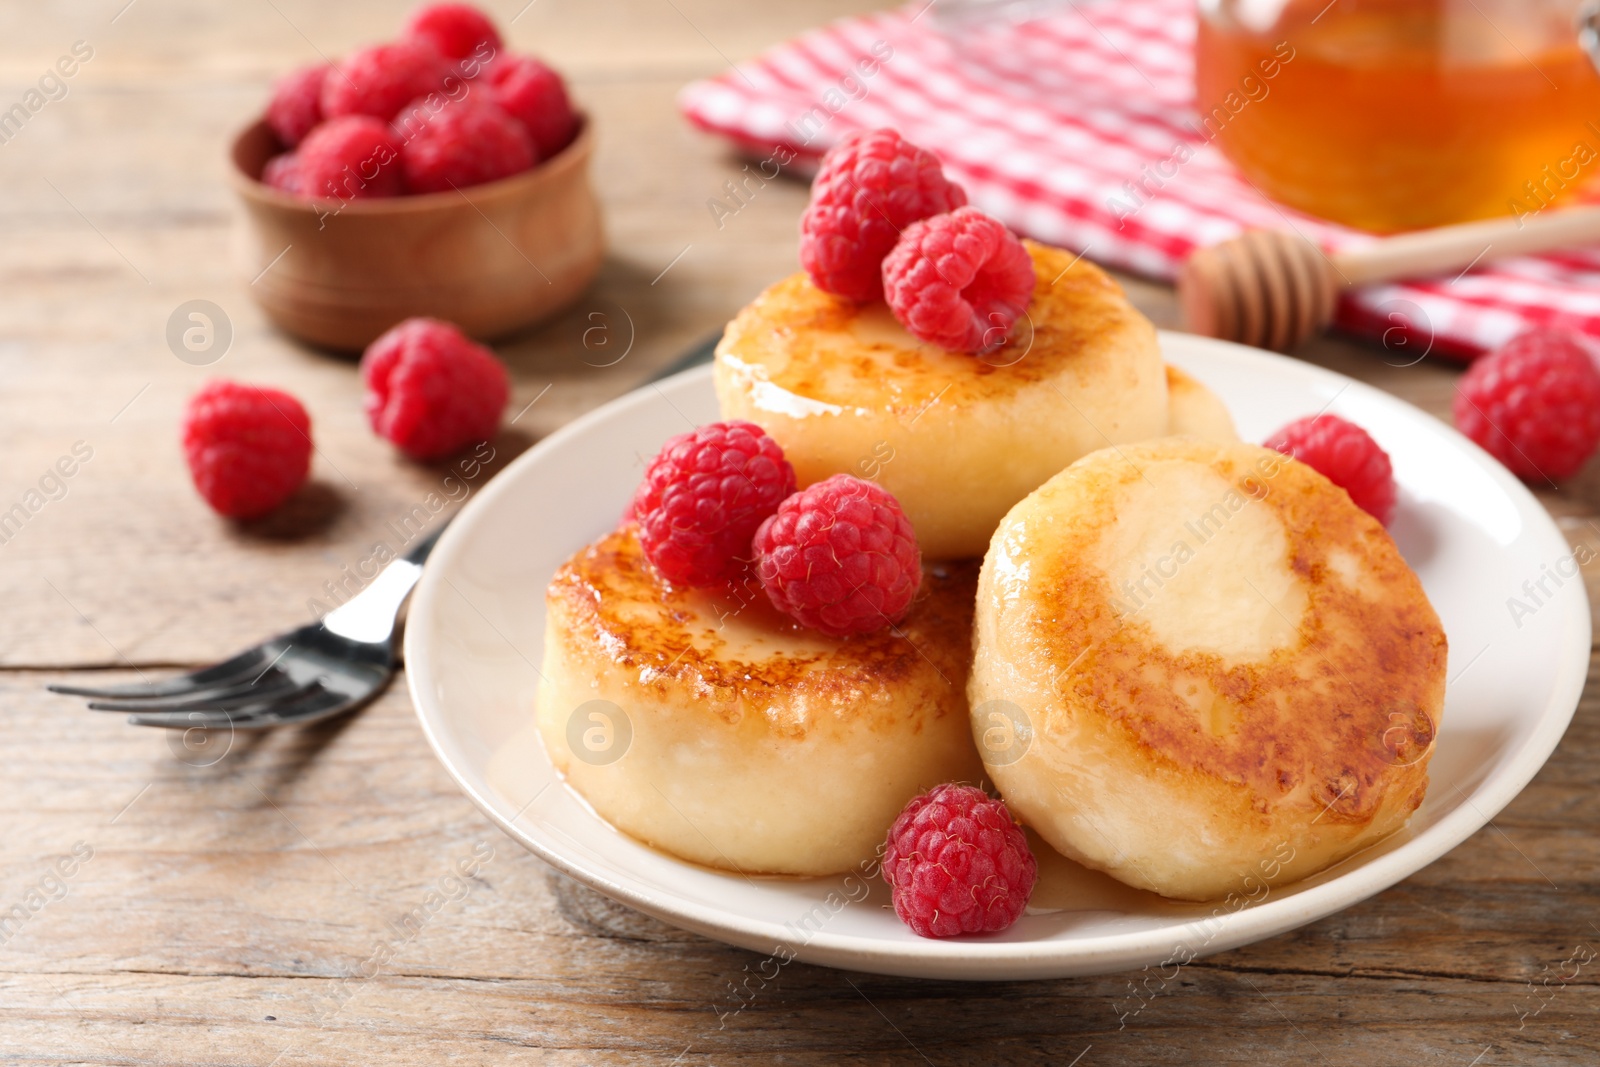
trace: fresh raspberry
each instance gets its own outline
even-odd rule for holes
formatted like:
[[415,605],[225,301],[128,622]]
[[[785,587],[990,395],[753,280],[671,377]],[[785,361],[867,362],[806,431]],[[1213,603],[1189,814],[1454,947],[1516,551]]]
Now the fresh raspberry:
[[406,189],[414,193],[438,192],[485,183],[527,170],[535,161],[534,150],[524,127],[499,107],[479,97],[468,96],[433,109],[425,99],[415,101],[402,113],[393,130],[402,143],[400,155]]
[[925,938],[996,932],[1008,928],[1023,914],[1035,885],[1037,867],[1026,838],[1002,801],[992,799],[975,786],[943,784],[911,800],[889,830],[882,870],[891,889],[895,912],[913,931]]
[[902,139],[894,129],[853,132],[825,154],[812,185],[811,200],[801,220],[800,262],[818,288],[848,299],[864,302],[880,299],[883,290],[880,266],[906,226],[918,220],[954,210],[968,202],[963,188],[945,178],[937,156]]
[[649,465],[629,508],[630,517],[639,524],[639,539],[647,557],[668,581],[691,586],[707,586],[737,578],[749,560],[752,537],[759,526],[777,510],[781,501],[795,491],[797,477],[778,444],[755,424],[739,420],[709,424],[669,439]]
[[414,41],[401,41],[368,47],[349,54],[326,75],[321,101],[323,115],[328,119],[350,115],[365,115],[388,122],[410,101],[442,89],[448,70],[447,61],[430,45]]
[[400,149],[386,124],[368,116],[346,116],[325,122],[312,131],[297,150],[303,193],[310,197],[346,199],[388,197],[401,194]]
[[576,134],[578,119],[561,76],[534,57],[523,55],[507,55],[492,63],[485,77],[490,86],[491,99],[526,127],[540,160],[551,158],[569,143]]
[[1396,503],[1397,489],[1389,456],[1364,429],[1336,415],[1323,414],[1292,421],[1267,439],[1264,446],[1290,456],[1310,466],[1347,492],[1354,503],[1385,525],[1389,524]]
[[312,451],[309,416],[298,400],[285,392],[217,379],[204,385],[188,402],[182,426],[182,446],[196,489],[213,509],[229,518],[250,519],[266,514],[291,496],[307,477]]
[[321,98],[325,78],[330,68],[326,63],[300,69],[278,80],[267,108],[266,117],[269,126],[285,148],[295,148],[323,118]]
[[836,638],[878,630],[903,618],[921,584],[921,558],[913,529],[894,496],[873,483],[839,473],[787,498],[756,532],[753,544],[760,579],[772,604],[801,623]]
[[366,391],[364,404],[374,432],[396,444],[407,456],[424,461],[447,456],[471,444],[487,440],[496,433],[509,394],[507,371],[490,350],[469,340],[455,325],[435,319],[409,318],[391,329],[368,345],[360,364]]
[[1035,286],[1035,271],[1028,250],[1001,222],[970,207],[910,224],[882,265],[885,299],[898,321],[917,339],[950,351],[983,353],[1003,345],[1013,324],[1027,307]]
[[298,155],[291,152],[281,154],[268,160],[261,173],[260,181],[270,187],[295,196],[304,196],[303,176]]
[[407,20],[402,31],[402,38],[428,43],[440,54],[451,59],[459,59],[487,50],[487,56],[498,52],[502,46],[500,34],[491,19],[476,7],[460,3],[431,3],[416,9]]
[[1540,481],[1565,478],[1576,474],[1600,443],[1600,375],[1583,335],[1567,329],[1547,328],[1527,331],[1474,363],[1459,381],[1452,409],[1457,427],[1521,478]]

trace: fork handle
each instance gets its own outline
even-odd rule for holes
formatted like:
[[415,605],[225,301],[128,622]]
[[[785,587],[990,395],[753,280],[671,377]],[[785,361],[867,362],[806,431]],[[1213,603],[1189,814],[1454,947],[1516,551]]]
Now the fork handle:
[[420,566],[425,562],[435,545],[454,516],[448,517],[406,553],[404,559]]
[[358,642],[381,644],[388,642],[393,633],[400,608],[421,576],[422,567],[406,558],[397,558],[386,565],[365,589],[323,617],[322,627],[332,633]]
[[423,565],[448,523],[447,519],[419,541],[405,556],[393,560],[384,567],[367,587],[323,618],[322,627],[333,633],[352,640],[375,644],[389,642],[401,608],[421,576]]

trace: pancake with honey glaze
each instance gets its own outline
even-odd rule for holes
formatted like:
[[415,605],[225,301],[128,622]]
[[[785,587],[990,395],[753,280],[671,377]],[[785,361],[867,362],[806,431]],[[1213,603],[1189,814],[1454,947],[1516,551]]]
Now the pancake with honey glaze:
[[858,305],[818,290],[803,272],[770,287],[730,323],[716,351],[715,381],[723,419],[743,418],[761,425],[783,448],[803,487],[839,472],[873,479],[896,496],[916,530],[924,556],[936,559],[980,556],[1000,518],[1012,505],[1074,460],[1097,448],[1161,435],[1167,427],[1166,379],[1153,326],[1127,301],[1119,286],[1093,264],[1061,250],[1026,241],[1038,278],[1030,305],[1007,345],[983,357],[951,352],[912,339],[882,303]]
[[965,687],[969,665],[977,561],[929,566],[910,612],[897,628],[838,640],[801,627],[772,608],[758,582],[717,593],[671,587],[648,565],[631,524],[578,553],[559,570],[548,589],[545,651],[537,719],[543,742],[557,768],[602,817],[630,835],[687,860],[746,873],[821,875],[845,871],[873,856],[905,802],[933,785],[952,780],[978,781],[982,771],[968,727]]
[[1221,400],[1210,389],[1177,367],[1168,364],[1165,369],[1168,395],[1168,419],[1167,434],[1189,436],[1222,443],[1235,442],[1239,439],[1230,414]]
[[1130,884],[1181,899],[1246,898],[1322,869],[1400,827],[1424,798],[1427,764],[1445,690],[1446,637],[1418,581],[1382,527],[1311,467],[1257,446],[1168,438],[1094,453],[1059,474],[1011,511],[997,529],[980,578],[971,698],[975,730],[990,773],[1012,810],[1059,851]]

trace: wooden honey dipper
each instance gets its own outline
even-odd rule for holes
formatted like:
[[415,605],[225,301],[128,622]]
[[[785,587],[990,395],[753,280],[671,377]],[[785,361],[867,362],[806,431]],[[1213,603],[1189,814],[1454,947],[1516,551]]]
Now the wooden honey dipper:
[[1600,241],[1600,205],[1546,212],[1525,221],[1510,217],[1448,226],[1387,238],[1368,246],[1330,255],[1298,234],[1259,230],[1193,253],[1180,272],[1178,291],[1186,326],[1191,332],[1283,352],[1330,325],[1340,289],[1391,280],[1462,270],[1476,263],[1512,255],[1538,253]]

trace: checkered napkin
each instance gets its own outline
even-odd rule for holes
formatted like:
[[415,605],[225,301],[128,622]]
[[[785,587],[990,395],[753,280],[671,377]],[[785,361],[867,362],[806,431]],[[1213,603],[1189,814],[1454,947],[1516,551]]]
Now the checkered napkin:
[[[958,24],[922,0],[910,7],[837,22],[785,43],[717,77],[686,86],[679,103],[694,125],[732,139],[754,157],[745,189],[793,155],[803,168],[849,131],[889,126],[940,156],[949,175],[965,186],[972,203],[1025,235],[1080,251],[1100,263],[1161,279],[1173,279],[1189,252],[1252,228],[1293,229],[1335,251],[1372,240],[1369,236],[1274,205],[1233,169],[1212,143],[1193,106],[1192,71],[1195,20],[1193,0],[1119,0],[1113,4],[1056,5],[1026,23],[982,18]],[[1384,343],[1388,362],[1414,361],[1423,351],[1467,359],[1531,326],[1558,321],[1600,336],[1600,248],[1503,260],[1453,276],[1371,286],[1344,297],[1336,319],[1342,329]],[[734,189],[719,201],[730,214],[740,206]]]

